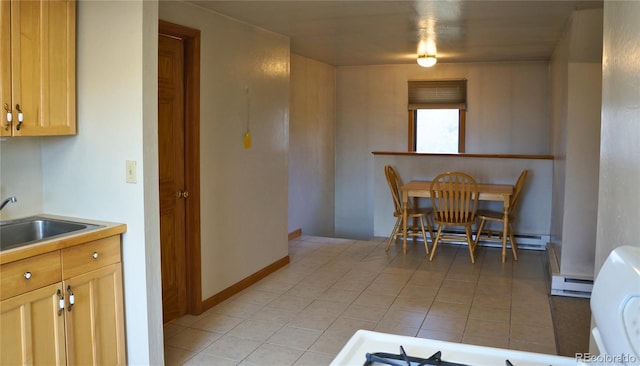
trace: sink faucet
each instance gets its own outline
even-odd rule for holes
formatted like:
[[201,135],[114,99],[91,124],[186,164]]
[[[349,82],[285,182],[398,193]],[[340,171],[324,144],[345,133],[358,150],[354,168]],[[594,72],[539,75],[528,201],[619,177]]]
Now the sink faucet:
[[13,203],[17,202],[17,198],[14,196],[10,196],[12,197],[9,197],[3,201],[2,202],[0,205],[0,212],[9,202]]

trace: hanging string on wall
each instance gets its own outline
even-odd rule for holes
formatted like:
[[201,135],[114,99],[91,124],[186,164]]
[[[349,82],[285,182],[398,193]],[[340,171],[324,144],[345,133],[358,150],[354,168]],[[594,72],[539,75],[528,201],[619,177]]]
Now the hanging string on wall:
[[246,126],[245,132],[243,138],[243,145],[245,149],[249,149],[251,146],[250,122],[250,106],[249,89],[247,85],[246,87],[246,97],[247,111]]

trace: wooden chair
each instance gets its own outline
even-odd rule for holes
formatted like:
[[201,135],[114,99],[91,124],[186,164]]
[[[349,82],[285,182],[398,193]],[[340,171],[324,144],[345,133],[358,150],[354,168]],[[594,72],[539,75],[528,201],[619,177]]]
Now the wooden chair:
[[[523,170],[518,179],[515,186],[514,192],[511,198],[508,211],[509,223],[507,230],[508,232],[494,237],[492,231],[488,230],[483,232],[486,222],[489,221],[498,222],[504,225],[504,213],[495,211],[480,211],[477,216],[480,222],[475,240],[476,246],[480,240],[495,241],[503,242],[502,235],[507,235],[508,240],[510,243],[514,259],[514,260],[518,260],[517,255],[517,244],[514,236],[512,224],[515,218],[514,214],[517,208],[525,180],[528,172],[527,170]],[[501,261],[505,261],[504,255]],[[503,248],[503,253],[505,252],[506,248]]]
[[[393,240],[399,236],[403,236],[402,224],[404,208],[401,197],[400,188],[402,182],[395,168],[389,165],[385,165],[385,175],[394,203],[394,216],[396,220],[394,227],[390,236],[385,250],[388,251]],[[425,228],[425,224],[428,229],[430,238],[433,238],[431,222],[430,221],[431,209],[414,207],[409,203],[407,209],[407,236],[415,237],[422,236],[427,255],[429,251]],[[417,225],[410,225],[409,220],[416,221],[419,223],[419,231]],[[403,250],[406,255],[406,245]]]
[[432,182],[430,192],[434,217],[434,221],[438,226],[436,237],[431,250],[430,261],[434,258],[439,242],[443,240],[461,242],[461,236],[454,234],[444,234],[443,229],[447,227],[464,227],[465,231],[465,238],[468,246],[471,262],[475,264],[474,250],[475,252],[475,242],[472,237],[472,225],[474,224],[478,197],[478,193],[475,180],[467,174],[460,172],[447,172],[437,176]]

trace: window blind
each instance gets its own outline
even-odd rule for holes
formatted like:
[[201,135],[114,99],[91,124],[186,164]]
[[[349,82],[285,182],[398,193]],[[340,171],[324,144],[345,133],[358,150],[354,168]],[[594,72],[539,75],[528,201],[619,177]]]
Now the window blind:
[[408,81],[408,106],[409,110],[422,109],[459,109],[466,110],[466,79],[461,79],[457,80],[444,80],[422,81]]

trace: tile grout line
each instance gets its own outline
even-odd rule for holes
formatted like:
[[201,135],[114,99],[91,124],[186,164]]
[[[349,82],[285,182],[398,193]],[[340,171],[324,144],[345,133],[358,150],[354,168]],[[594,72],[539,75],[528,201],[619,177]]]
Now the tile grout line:
[[[427,262],[427,257],[414,263],[408,262],[401,263],[398,259],[409,258],[409,252],[406,257],[401,257],[400,252],[396,250],[384,252],[385,241],[367,242],[353,240],[348,242],[332,241],[323,242],[319,241],[307,241],[303,247],[304,240],[294,240],[294,245],[290,244],[291,252],[300,254],[291,254],[295,258],[286,268],[293,269],[298,262],[304,275],[294,282],[290,280],[281,281],[291,286],[281,292],[279,290],[276,297],[265,302],[251,302],[250,297],[246,302],[238,298],[247,291],[239,293],[237,297],[226,304],[238,301],[255,305],[261,309],[267,308],[287,310],[283,308],[268,306],[283,296],[296,297],[288,294],[290,290],[322,272],[329,273],[333,272],[338,273],[333,281],[329,276],[330,285],[323,286],[322,294],[325,294],[332,289],[336,290],[353,291],[344,289],[334,289],[347,274],[354,272],[354,268],[347,270],[341,267],[348,267],[350,262],[359,264],[362,269],[371,263],[381,262],[376,274],[366,281],[366,286],[358,288],[357,293],[349,300],[344,302],[333,299],[321,299],[322,295],[314,298],[295,312],[300,313],[309,308],[318,300],[343,304],[344,306],[338,313],[333,315],[334,319],[321,330],[317,338],[304,349],[293,346],[269,342],[273,337],[287,327],[315,331],[316,329],[307,328],[291,325],[293,318],[289,318],[282,323],[253,350],[240,361],[232,360],[238,364],[244,363],[265,344],[297,350],[302,352],[291,364],[298,362],[309,352],[313,354],[331,356],[333,355],[312,349],[331,328],[341,319],[352,319],[362,321],[367,320],[345,316],[348,309],[355,305],[358,299],[379,279],[384,280],[384,273],[392,276],[410,273],[406,278],[384,310],[373,323],[374,330],[383,325],[384,320],[387,315],[391,315],[393,305],[399,302],[400,296],[408,287],[411,281]],[[460,255],[461,247],[455,247],[455,253],[446,266],[446,271],[432,267],[428,272],[438,273],[440,282],[428,305],[423,318],[417,328],[418,335],[425,325],[428,317],[436,301],[447,302],[438,299],[447,280],[467,282],[449,277],[455,266],[463,265]],[[477,303],[480,292],[478,286],[481,279],[487,276],[489,250],[482,250],[481,255],[480,267],[478,271],[472,270],[473,280],[473,290],[466,315],[465,322],[461,338],[470,337],[469,330],[469,323],[474,306],[481,306]],[[203,319],[195,320],[188,325],[176,324],[183,328],[165,339],[165,346],[181,349],[172,345],[167,345],[169,339],[175,337],[189,328],[214,334],[218,337],[196,352],[184,350],[190,352],[190,356],[181,363],[187,363],[198,355],[203,354],[205,349],[224,337],[229,335],[231,331],[252,318],[258,310],[254,310],[251,314],[245,314],[240,317],[242,321],[223,333],[196,328],[196,323]],[[512,348],[511,334],[513,325],[513,296],[516,285],[514,278],[517,274],[515,266],[510,262],[509,267],[509,316],[508,321],[509,334],[507,338],[507,348]],[[522,265],[525,275],[529,270],[539,267],[540,263]],[[304,271],[304,259],[309,260],[314,267],[312,271]],[[537,256],[532,258],[534,262],[540,262],[540,258]],[[421,253],[420,248],[416,248],[412,253]],[[292,248],[308,249],[299,251]],[[501,271],[500,278],[505,278]],[[374,245],[366,246],[366,242]],[[342,259],[346,264],[340,264]],[[226,316],[232,315],[219,313]]]

